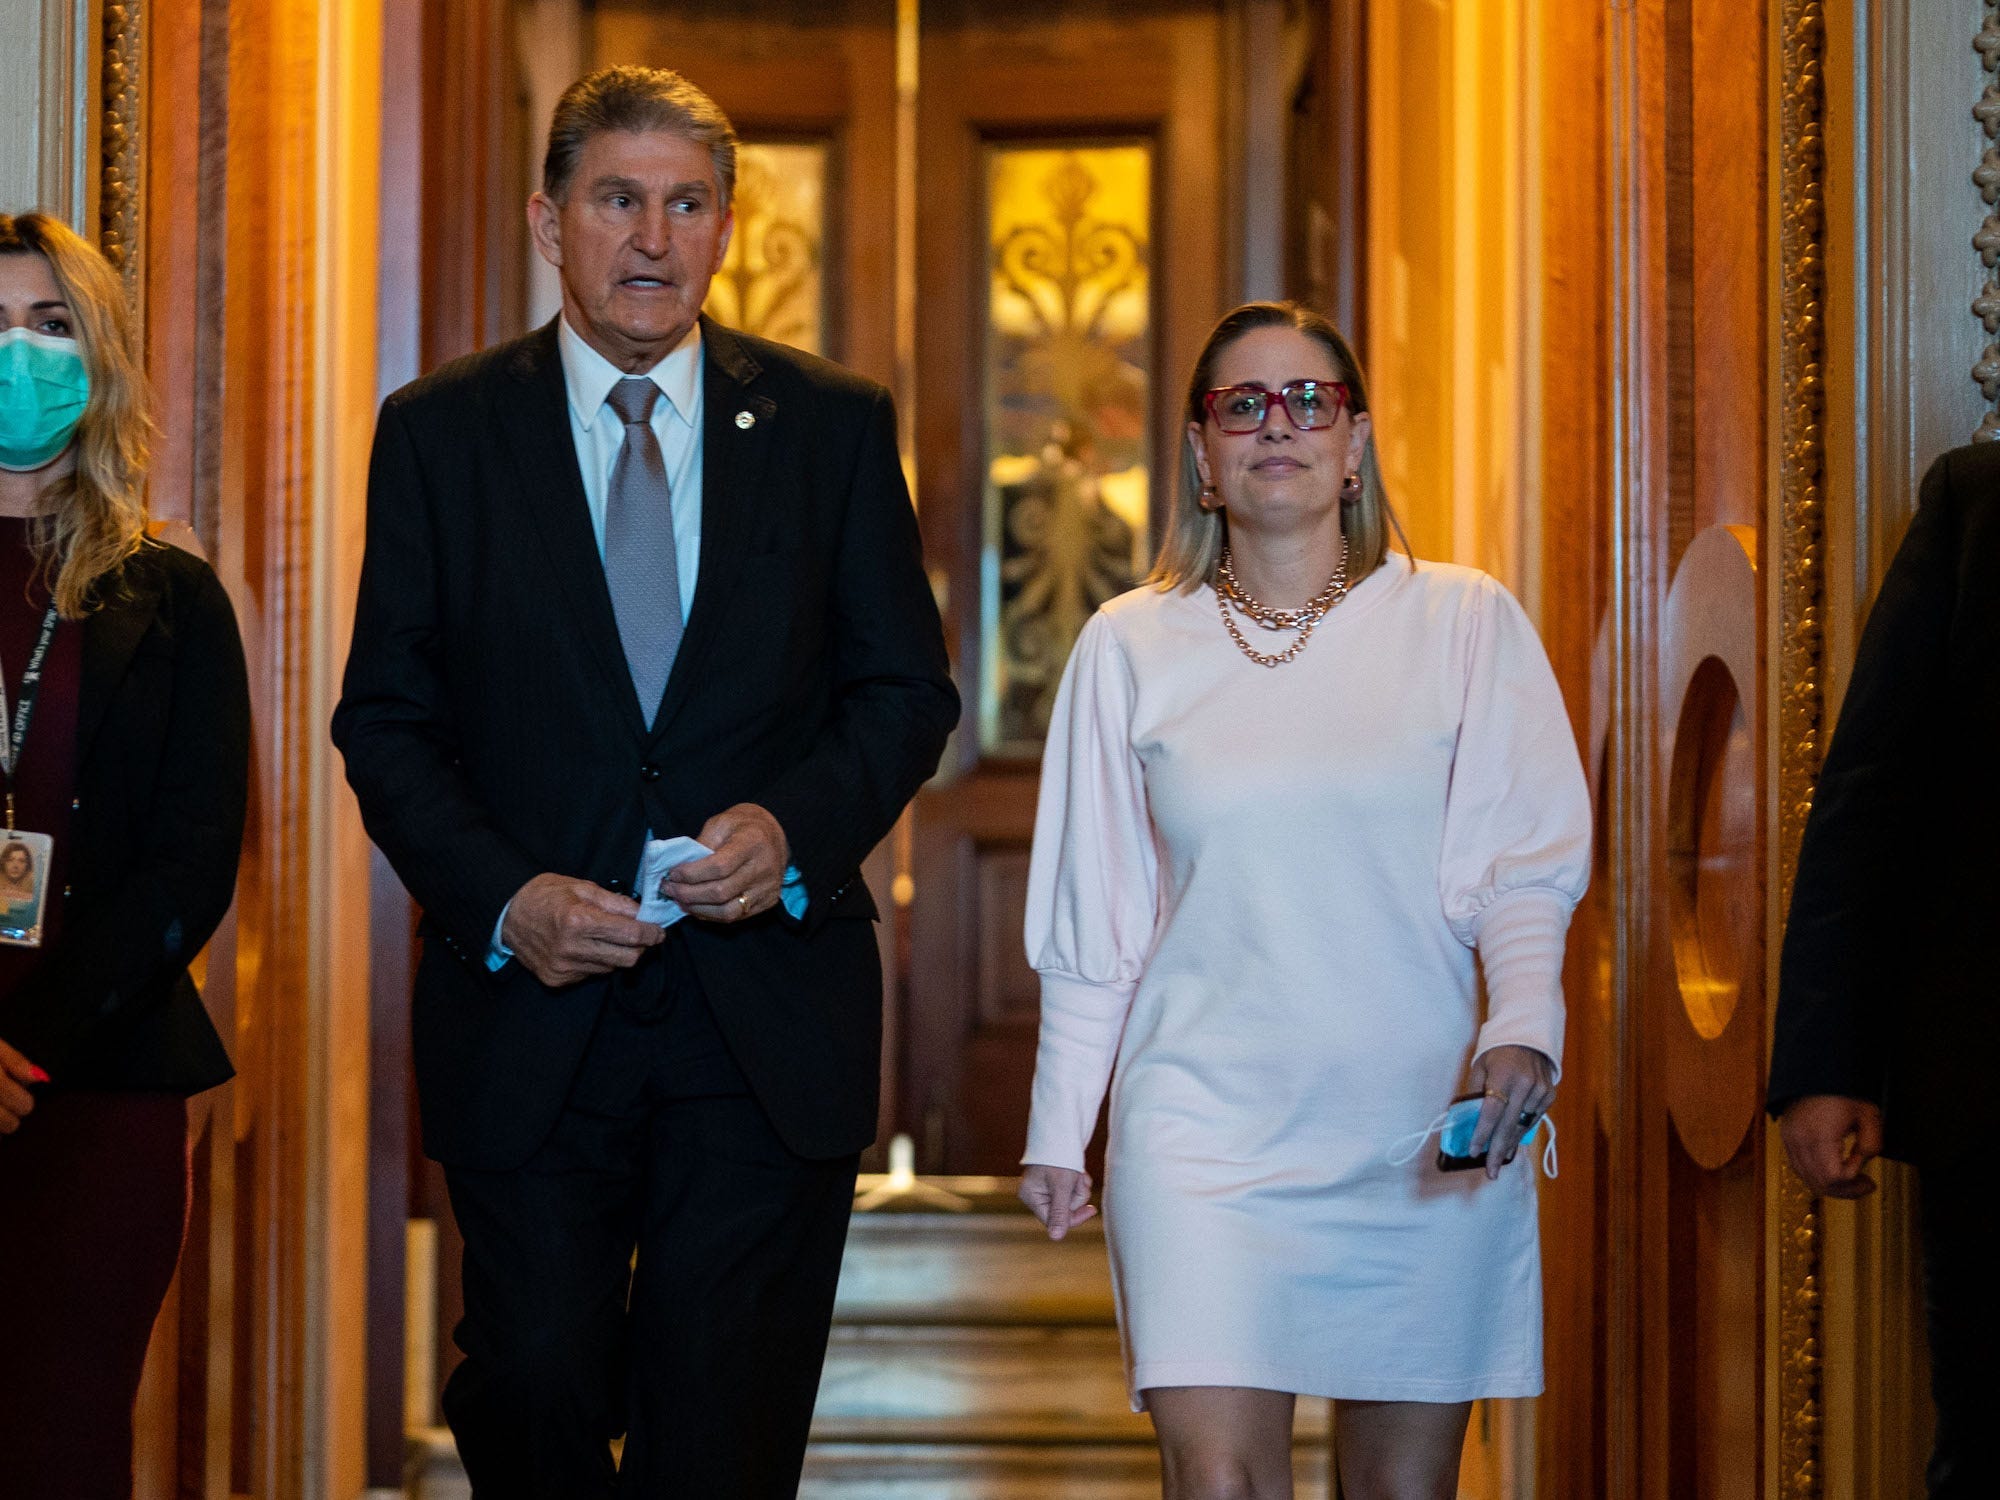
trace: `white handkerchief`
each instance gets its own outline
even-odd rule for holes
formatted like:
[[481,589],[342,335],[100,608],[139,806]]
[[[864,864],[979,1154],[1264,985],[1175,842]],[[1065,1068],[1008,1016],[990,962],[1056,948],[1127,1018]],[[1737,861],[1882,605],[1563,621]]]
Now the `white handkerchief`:
[[660,894],[660,885],[667,875],[680,866],[709,856],[715,852],[689,836],[666,839],[649,839],[644,848],[640,869],[634,887],[641,903],[637,918],[641,921],[668,927],[687,915],[680,905]]

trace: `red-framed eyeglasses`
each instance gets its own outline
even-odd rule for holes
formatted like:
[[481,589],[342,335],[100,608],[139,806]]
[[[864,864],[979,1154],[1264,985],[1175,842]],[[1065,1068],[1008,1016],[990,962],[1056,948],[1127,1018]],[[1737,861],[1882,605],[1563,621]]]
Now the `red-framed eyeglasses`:
[[1275,392],[1260,385],[1239,385],[1208,390],[1203,397],[1206,412],[1224,433],[1240,435],[1257,432],[1262,429],[1274,398],[1281,400],[1289,421],[1299,430],[1323,429],[1335,424],[1350,398],[1349,386],[1342,382],[1303,380],[1290,382]]

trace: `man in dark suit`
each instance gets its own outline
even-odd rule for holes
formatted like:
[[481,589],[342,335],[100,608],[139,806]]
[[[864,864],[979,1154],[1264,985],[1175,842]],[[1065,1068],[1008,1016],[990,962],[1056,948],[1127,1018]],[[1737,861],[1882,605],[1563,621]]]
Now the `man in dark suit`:
[[1937,1429],[1928,1482],[1934,1498],[2000,1494],[2000,1464],[1983,1428],[2000,1385],[1991,1358],[1999,1334],[1988,1279],[1994,1059],[2000,1048],[2000,969],[1991,935],[2000,905],[2000,785],[1993,764],[2000,737],[2000,443],[1947,452],[1927,474],[1917,514],[1887,576],[1865,629],[1803,840],[1784,944],[1768,1100],[1795,1169],[1818,1194],[1855,1199],[1875,1190],[1865,1164],[1882,1153],[1918,1167]]
[[[424,910],[413,1027],[425,1149],[442,1162],[466,1245],[463,1362],[446,1389],[445,1409],[479,1500],[622,1494],[768,1498],[796,1492],[860,1151],[875,1131],[881,980],[861,864],[935,765],[958,710],[883,390],[833,365],[700,319],[699,308],[728,243],[735,136],[715,103],[676,73],[620,67],[580,80],[559,103],[530,219],[539,251],[562,272],[562,317],[529,336],[453,364],[388,398],[377,430],[355,638],[334,730],[368,827]],[[693,835],[715,852],[676,869],[660,890],[690,914],[675,926],[640,920],[635,881],[646,838]],[[625,1433],[621,1477],[609,1446]]]

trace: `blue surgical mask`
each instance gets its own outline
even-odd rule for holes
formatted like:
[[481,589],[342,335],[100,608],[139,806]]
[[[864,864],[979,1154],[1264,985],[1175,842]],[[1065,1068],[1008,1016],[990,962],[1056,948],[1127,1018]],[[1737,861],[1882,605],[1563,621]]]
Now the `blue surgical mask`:
[[[1438,1135],[1440,1150],[1445,1156],[1470,1157],[1482,1104],[1480,1096],[1455,1101],[1431,1121],[1426,1128],[1403,1138],[1390,1148],[1388,1156],[1391,1165],[1402,1166],[1413,1160],[1423,1149],[1425,1142],[1434,1134]],[[1543,1114],[1522,1137],[1519,1146],[1525,1150],[1537,1133],[1547,1129],[1542,1164],[1545,1175],[1554,1179],[1559,1173],[1555,1124],[1549,1116]]]
[[18,327],[0,333],[0,470],[29,471],[45,467],[70,445],[88,403],[91,384],[77,342]]

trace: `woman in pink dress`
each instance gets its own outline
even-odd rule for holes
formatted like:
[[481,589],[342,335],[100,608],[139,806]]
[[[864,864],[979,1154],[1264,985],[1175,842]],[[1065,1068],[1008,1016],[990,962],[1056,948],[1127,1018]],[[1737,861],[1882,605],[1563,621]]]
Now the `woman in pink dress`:
[[[1540,1392],[1541,1306],[1534,1170],[1517,1149],[1542,1124],[1558,1079],[1564,1013],[1559,980],[1567,922],[1588,878],[1587,790],[1559,691],[1533,628],[1510,595],[1482,572],[1394,556],[1361,373],[1345,341],[1321,316],[1291,304],[1250,304],[1225,316],[1206,343],[1190,384],[1182,488],[1153,579],[1103,607],[1082,632],[1067,669],[1046,750],[1028,898],[1027,951],[1042,980],[1041,1036],[1021,1194],[1056,1238],[1093,1212],[1083,1155],[1108,1084],[1112,1096],[1104,1212],[1132,1400],[1154,1418],[1170,1500],[1278,1500],[1291,1495],[1290,1429],[1298,1394],[1335,1401],[1337,1463],[1348,1500],[1451,1497],[1472,1400]],[[1442,1171],[1437,1151],[1410,1148],[1460,1096],[1482,1170]]]

